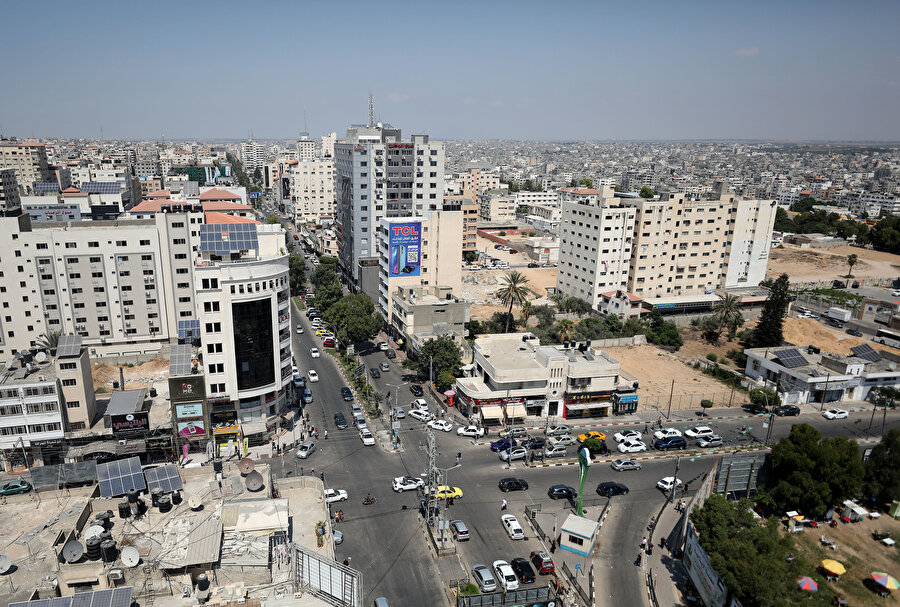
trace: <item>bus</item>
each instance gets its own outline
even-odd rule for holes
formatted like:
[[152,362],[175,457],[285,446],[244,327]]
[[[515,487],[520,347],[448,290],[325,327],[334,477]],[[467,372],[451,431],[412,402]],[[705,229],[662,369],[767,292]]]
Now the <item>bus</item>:
[[900,348],[900,332],[884,329],[878,329],[873,339],[875,342],[897,348]]

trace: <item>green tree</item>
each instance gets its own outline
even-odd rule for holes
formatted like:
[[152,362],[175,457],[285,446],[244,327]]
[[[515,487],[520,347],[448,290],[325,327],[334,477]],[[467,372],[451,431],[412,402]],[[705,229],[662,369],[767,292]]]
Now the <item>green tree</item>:
[[607,314],[604,318],[602,322],[604,330],[613,336],[617,336],[622,332],[623,324],[621,318],[615,314]]
[[593,309],[590,303],[582,299],[573,296],[568,298],[566,306],[569,312],[574,313],[580,318],[589,313]]
[[736,331],[744,322],[740,307],[740,300],[736,295],[730,294],[726,294],[713,308],[713,317],[715,321],[721,329],[728,329],[729,335],[733,336]]
[[776,210],[776,215],[773,230],[780,232],[796,233],[797,229],[795,223],[790,218],[784,208],[779,206]]
[[853,278],[852,271],[853,266],[858,262],[858,256],[855,254],[851,254],[847,256],[848,270],[847,278]]
[[464,253],[465,262],[470,264],[475,262],[478,258],[478,253],[474,251],[468,251]]
[[322,311],[323,315],[337,302],[343,297],[343,290],[340,284],[336,281],[325,283],[317,287],[315,293],[315,305]]
[[865,464],[864,483],[864,489],[865,495],[873,497],[884,506],[900,499],[900,430],[894,428],[889,431],[873,449]]
[[795,424],[791,429],[790,435],[774,445],[770,454],[771,470],[769,481],[770,494],[780,511],[797,510],[808,516],[821,517],[830,507],[858,494],[862,486],[864,470],[858,444],[846,437],[832,437],[823,439],[816,429],[806,424]]
[[556,329],[559,341],[562,342],[571,340],[574,336],[575,332],[575,326],[574,322],[568,319],[563,319],[557,322]]
[[615,184],[614,187],[614,192],[623,192],[623,188],[618,184]]
[[819,203],[812,197],[806,197],[801,199],[797,202],[791,205],[791,211],[799,213],[807,213],[813,211],[813,207]]
[[60,331],[50,331],[41,335],[36,342],[36,347],[43,350],[51,350],[57,348],[62,332]]
[[464,326],[468,333],[468,338],[473,339],[478,336],[489,332],[487,328],[484,324],[477,320],[471,320],[466,322]]
[[278,217],[274,214],[270,214],[267,219],[266,223],[269,224],[281,224],[281,222]]
[[631,337],[637,335],[645,334],[647,330],[645,322],[640,316],[633,316],[628,318],[622,326],[619,336],[624,337]]
[[533,314],[538,320],[538,325],[540,326],[549,327],[553,325],[556,319],[556,312],[549,306],[545,304],[533,307]]
[[310,283],[318,289],[325,284],[332,283],[339,283],[338,279],[332,266],[323,264],[320,264],[310,275]]
[[873,247],[877,250],[890,252],[896,254],[900,254],[900,217],[892,216],[885,216],[870,230],[869,236]]
[[670,347],[677,351],[683,344],[683,340],[677,327],[672,321],[666,321],[658,310],[653,310],[648,316],[648,325],[645,332],[648,340],[652,343],[657,345]]
[[599,455],[607,453],[609,451],[605,441],[592,437],[586,439],[582,444],[583,447],[587,448],[592,455]]
[[520,312],[522,320],[522,324],[523,328],[527,328],[527,324],[529,319],[534,313],[533,305],[530,301],[526,301],[522,303],[520,308]]
[[509,315],[504,332],[509,332],[509,319],[512,318],[512,310],[514,305],[521,305],[526,301],[530,291],[528,287],[528,280],[526,276],[517,271],[513,271],[502,277],[503,283],[501,289],[498,294],[500,301],[507,306],[507,311]]
[[258,167],[254,170],[252,178],[255,183],[260,184],[262,183],[262,174],[261,169]]
[[648,199],[653,197],[654,193],[652,189],[648,186],[642,186],[638,195],[642,198]]
[[291,294],[295,295],[299,294],[305,281],[305,261],[302,255],[292,254],[289,257],[289,270],[290,290]]
[[789,291],[790,285],[788,275],[783,273],[769,287],[770,291],[758,323],[751,336],[752,344],[756,347],[774,347],[783,344],[783,325],[789,302]]
[[588,178],[582,178],[578,183],[586,188],[593,189],[594,187],[594,182],[592,179]]
[[373,303],[368,295],[357,294],[343,297],[331,306],[324,314],[325,322],[336,329],[336,335],[342,344],[354,344],[368,340],[376,336],[382,327],[383,321],[381,315],[375,312]]
[[459,348],[450,336],[442,336],[425,342],[418,353],[404,363],[405,367],[416,370],[420,377],[428,377],[430,360],[434,378],[440,378],[442,373],[448,373],[453,377],[459,376],[461,363],[461,353]]
[[703,339],[712,344],[718,344],[722,331],[722,327],[719,321],[714,316],[706,316],[699,320],[698,327],[700,329]]
[[491,333],[504,333],[515,332],[518,323],[514,315],[508,312],[495,312],[489,321],[484,324],[491,326]]
[[781,405],[781,400],[777,393],[769,389],[763,388],[755,388],[750,391],[749,398],[751,404],[758,406],[764,407],[770,410]]

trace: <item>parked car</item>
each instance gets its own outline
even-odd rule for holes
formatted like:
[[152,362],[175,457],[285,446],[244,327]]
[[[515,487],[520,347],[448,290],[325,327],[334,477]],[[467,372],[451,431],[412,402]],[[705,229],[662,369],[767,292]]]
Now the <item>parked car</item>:
[[577,438],[578,442],[584,443],[583,442],[590,438],[605,441],[606,439],[606,434],[602,432],[594,430],[581,434]]
[[483,437],[486,431],[482,428],[474,425],[470,425],[468,426],[461,426],[457,428],[457,434],[460,436],[467,436],[475,438]]
[[558,436],[569,434],[572,430],[570,426],[564,425],[549,425],[545,430],[545,434],[549,436]]
[[775,414],[779,416],[798,416],[800,413],[800,408],[795,405],[781,405],[775,408]]
[[364,427],[359,429],[359,435],[363,445],[368,446],[375,446],[375,439],[370,430]]
[[825,418],[830,420],[841,419],[848,419],[848,412],[841,409],[835,408],[826,411],[822,414]]
[[662,439],[670,437],[679,437],[683,434],[677,429],[673,428],[662,428],[654,433],[654,438],[658,439]]
[[370,374],[373,378],[377,379],[381,377],[381,374],[379,369],[375,367],[374,367],[370,369]]
[[656,486],[660,489],[664,491],[671,491],[673,487],[678,487],[683,485],[682,480],[674,477],[669,476],[665,477],[658,482]]
[[395,492],[414,491],[420,488],[424,487],[424,480],[420,478],[405,476],[407,477],[396,477],[393,479],[391,484],[392,488]]
[[490,448],[492,451],[497,452],[502,450],[506,450],[511,447],[519,445],[515,439],[504,438],[494,442],[490,444]]
[[517,490],[527,490],[529,486],[527,482],[523,479],[511,478],[502,478],[498,483],[498,486],[501,491],[506,492]]
[[348,498],[348,494],[346,490],[340,489],[329,488],[324,490],[325,503],[333,503],[342,501],[346,501]]
[[548,489],[548,496],[552,499],[572,499],[577,496],[577,491],[570,486],[559,484],[553,485]]
[[712,434],[701,438],[697,441],[697,445],[702,448],[708,448],[719,447],[723,446],[724,442],[721,436],[716,434]]
[[518,459],[525,460],[528,455],[528,450],[522,446],[518,446],[507,450],[501,450],[499,453],[499,458],[504,461],[513,461]]
[[29,492],[32,488],[32,485],[27,481],[21,478],[7,482],[0,487],[0,495],[4,496],[20,494]]
[[628,487],[623,484],[612,482],[603,482],[598,484],[596,491],[598,495],[610,497],[617,495],[623,495],[628,493],[629,491]]
[[529,583],[534,583],[536,578],[534,570],[528,560],[520,557],[514,559],[509,563],[518,578],[520,583],[526,584]]
[[345,386],[341,388],[341,393],[342,397],[345,402],[349,402],[353,400],[353,394],[350,388]]
[[315,452],[316,448],[316,443],[311,441],[307,441],[300,444],[297,448],[295,453],[295,457],[301,459],[307,459],[311,454]]
[[706,426],[694,426],[684,432],[685,436],[692,438],[699,438],[707,436],[714,434],[713,428]]
[[396,353],[393,349],[389,349],[384,352],[387,358],[390,359],[395,359],[396,357]]
[[615,470],[620,471],[635,470],[639,470],[643,467],[639,462],[633,459],[621,459],[621,458],[612,461],[610,465]]
[[628,440],[642,440],[642,434],[635,430],[624,430],[613,435],[616,442],[622,442]]
[[453,538],[457,541],[468,541],[470,538],[470,533],[468,528],[462,520],[451,520],[449,524]]
[[560,445],[549,445],[544,449],[543,454],[544,458],[563,457],[567,454],[567,447]]
[[510,514],[501,515],[501,521],[504,528],[511,540],[523,540],[525,537],[523,529],[515,516]]
[[419,409],[428,410],[428,404],[426,400],[422,398],[418,398],[411,402],[409,406],[410,409]]
[[422,386],[418,384],[413,384],[410,386],[410,390],[413,395],[417,397],[421,397],[425,394],[424,393]]
[[304,378],[300,375],[294,375],[293,379],[294,387],[298,389],[302,389],[306,387],[306,383]]
[[304,388],[303,395],[302,399],[304,404],[309,404],[313,402],[313,396],[311,390],[308,388]]
[[642,440],[627,440],[622,442],[617,446],[617,450],[622,453],[637,453],[647,451],[647,446]]
[[507,591],[518,590],[518,580],[512,568],[509,563],[503,560],[498,560],[493,562],[493,566],[495,576],[499,581],[501,586]]
[[501,430],[498,434],[499,437],[504,438],[521,438],[527,436],[527,428],[519,426],[517,427],[512,427]]
[[742,406],[742,409],[752,414],[759,414],[768,413],[768,409],[764,405],[756,403],[747,403]]
[[561,435],[554,436],[549,439],[549,444],[556,446],[570,446],[575,445],[577,441],[576,441],[575,437],[569,434]]
[[396,420],[403,419],[407,416],[406,415],[403,408],[401,407],[395,407],[394,410],[394,419]]
[[687,442],[682,436],[674,436],[673,437],[663,438],[655,440],[653,444],[655,449],[665,451],[678,449],[682,450],[687,447]]
[[380,351],[386,351],[390,349],[387,343],[383,341],[382,342],[378,342],[377,346]]
[[481,592],[486,593],[496,591],[497,587],[496,582],[490,570],[484,564],[478,564],[473,567],[472,571],[473,577]]
[[320,352],[318,348],[314,347],[310,349],[310,354],[312,358],[320,358]]
[[540,574],[545,575],[550,574],[555,572],[555,565],[549,553],[542,551],[534,551],[530,553],[531,562]]
[[854,328],[850,328],[845,330],[845,333],[857,337],[863,337],[863,333],[858,329]]
[[335,425],[337,429],[345,429],[349,426],[345,417],[342,413],[339,412],[334,414],[334,419]]
[[453,428],[453,424],[445,419],[435,419],[427,422],[428,427],[432,428],[432,429],[446,432],[450,432]]
[[327,338],[323,340],[323,347],[336,347],[336,343],[334,339],[332,338]]

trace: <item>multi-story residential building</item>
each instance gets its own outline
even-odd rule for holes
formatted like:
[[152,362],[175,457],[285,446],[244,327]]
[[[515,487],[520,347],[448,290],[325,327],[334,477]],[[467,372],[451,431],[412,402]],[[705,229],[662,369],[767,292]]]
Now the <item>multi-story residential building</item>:
[[455,386],[457,405],[462,413],[471,417],[479,417],[487,425],[523,422],[525,417],[567,419],[604,416],[633,409],[637,405],[636,380],[621,369],[619,362],[603,351],[585,344],[541,345],[539,339],[528,333],[486,335],[474,340],[473,376],[457,379]]
[[310,139],[308,133],[301,133],[297,143],[297,160],[312,159],[317,158],[316,149],[316,141]]
[[393,293],[390,332],[393,337],[402,338],[413,351],[418,351],[424,343],[438,337],[448,336],[461,346],[465,345],[466,330],[464,324],[470,320],[470,304],[454,295],[450,287],[428,286],[400,287]]
[[515,194],[505,190],[498,189],[482,192],[477,199],[479,203],[479,216],[481,220],[485,222],[502,224],[514,222],[516,218],[516,211],[518,207]]
[[479,206],[470,198],[463,196],[449,195],[444,197],[444,202],[460,206],[463,216],[462,251],[463,255],[468,251],[477,251],[477,226],[479,214]]
[[158,176],[140,176],[139,180],[141,192],[141,199],[144,200],[148,198],[149,194],[161,190],[164,186],[164,181],[162,177]]
[[516,200],[519,205],[544,205],[558,208],[560,203],[560,195],[558,191],[519,191],[515,193]]
[[312,157],[304,157],[291,166],[290,174],[291,188],[289,193],[293,206],[295,223],[318,222],[324,217],[333,217],[335,212],[334,167],[334,161],[330,158],[319,159]]
[[266,158],[266,153],[265,146],[254,141],[250,140],[241,143],[240,156],[244,171],[251,175],[255,169],[260,168],[261,170]]
[[736,201],[730,227],[730,247],[724,284],[725,288],[756,286],[765,279],[773,230],[778,204],[773,200],[741,200]]
[[135,163],[134,168],[135,175],[139,177],[144,176],[159,176],[163,175],[159,154],[154,152],[153,154],[143,155],[139,157]]
[[53,181],[53,174],[49,167],[46,146],[42,143],[31,142],[15,143],[3,141],[0,145],[0,169],[11,168],[15,170],[16,180],[23,194],[32,194],[35,190],[35,183],[44,183]]
[[0,213],[4,216],[13,216],[19,214],[22,206],[20,193],[15,169],[11,168],[0,169]]
[[321,153],[323,158],[334,158],[334,148],[337,137],[335,131],[329,134],[321,137],[322,144]]
[[473,200],[478,199],[479,194],[493,190],[499,189],[501,185],[499,174],[485,171],[479,168],[471,168],[467,171],[454,175],[460,194]]
[[621,200],[613,197],[612,188],[605,187],[602,193],[595,190],[567,194],[561,203],[559,262],[557,281],[557,291],[587,301],[597,310],[603,293],[626,288],[629,266],[632,256],[636,210],[622,205]]
[[407,140],[402,139],[400,129],[384,124],[365,126],[351,126],[347,131],[345,139],[335,144],[335,179],[337,222],[340,250],[339,264],[352,288],[359,289],[360,265],[379,255],[376,233],[383,218],[418,217],[429,211],[443,208],[444,143],[430,141],[428,135],[413,135]]

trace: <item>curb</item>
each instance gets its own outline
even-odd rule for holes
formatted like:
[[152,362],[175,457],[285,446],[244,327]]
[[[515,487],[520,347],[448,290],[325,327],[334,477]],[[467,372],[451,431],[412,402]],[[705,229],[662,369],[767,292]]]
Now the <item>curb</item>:
[[[623,454],[619,457],[596,459],[592,459],[592,464],[601,463],[610,463],[616,459],[633,459],[640,462],[644,461],[669,459],[676,455],[695,457],[718,457],[724,454],[722,450],[715,449],[708,451],[689,451],[665,452],[665,454],[657,454],[640,457],[642,456]],[[573,466],[578,464],[578,460],[567,460],[553,463],[542,463],[536,462],[528,465],[535,468]],[[766,452],[770,450],[768,446],[748,449],[738,450],[725,450],[725,453],[749,453]]]

